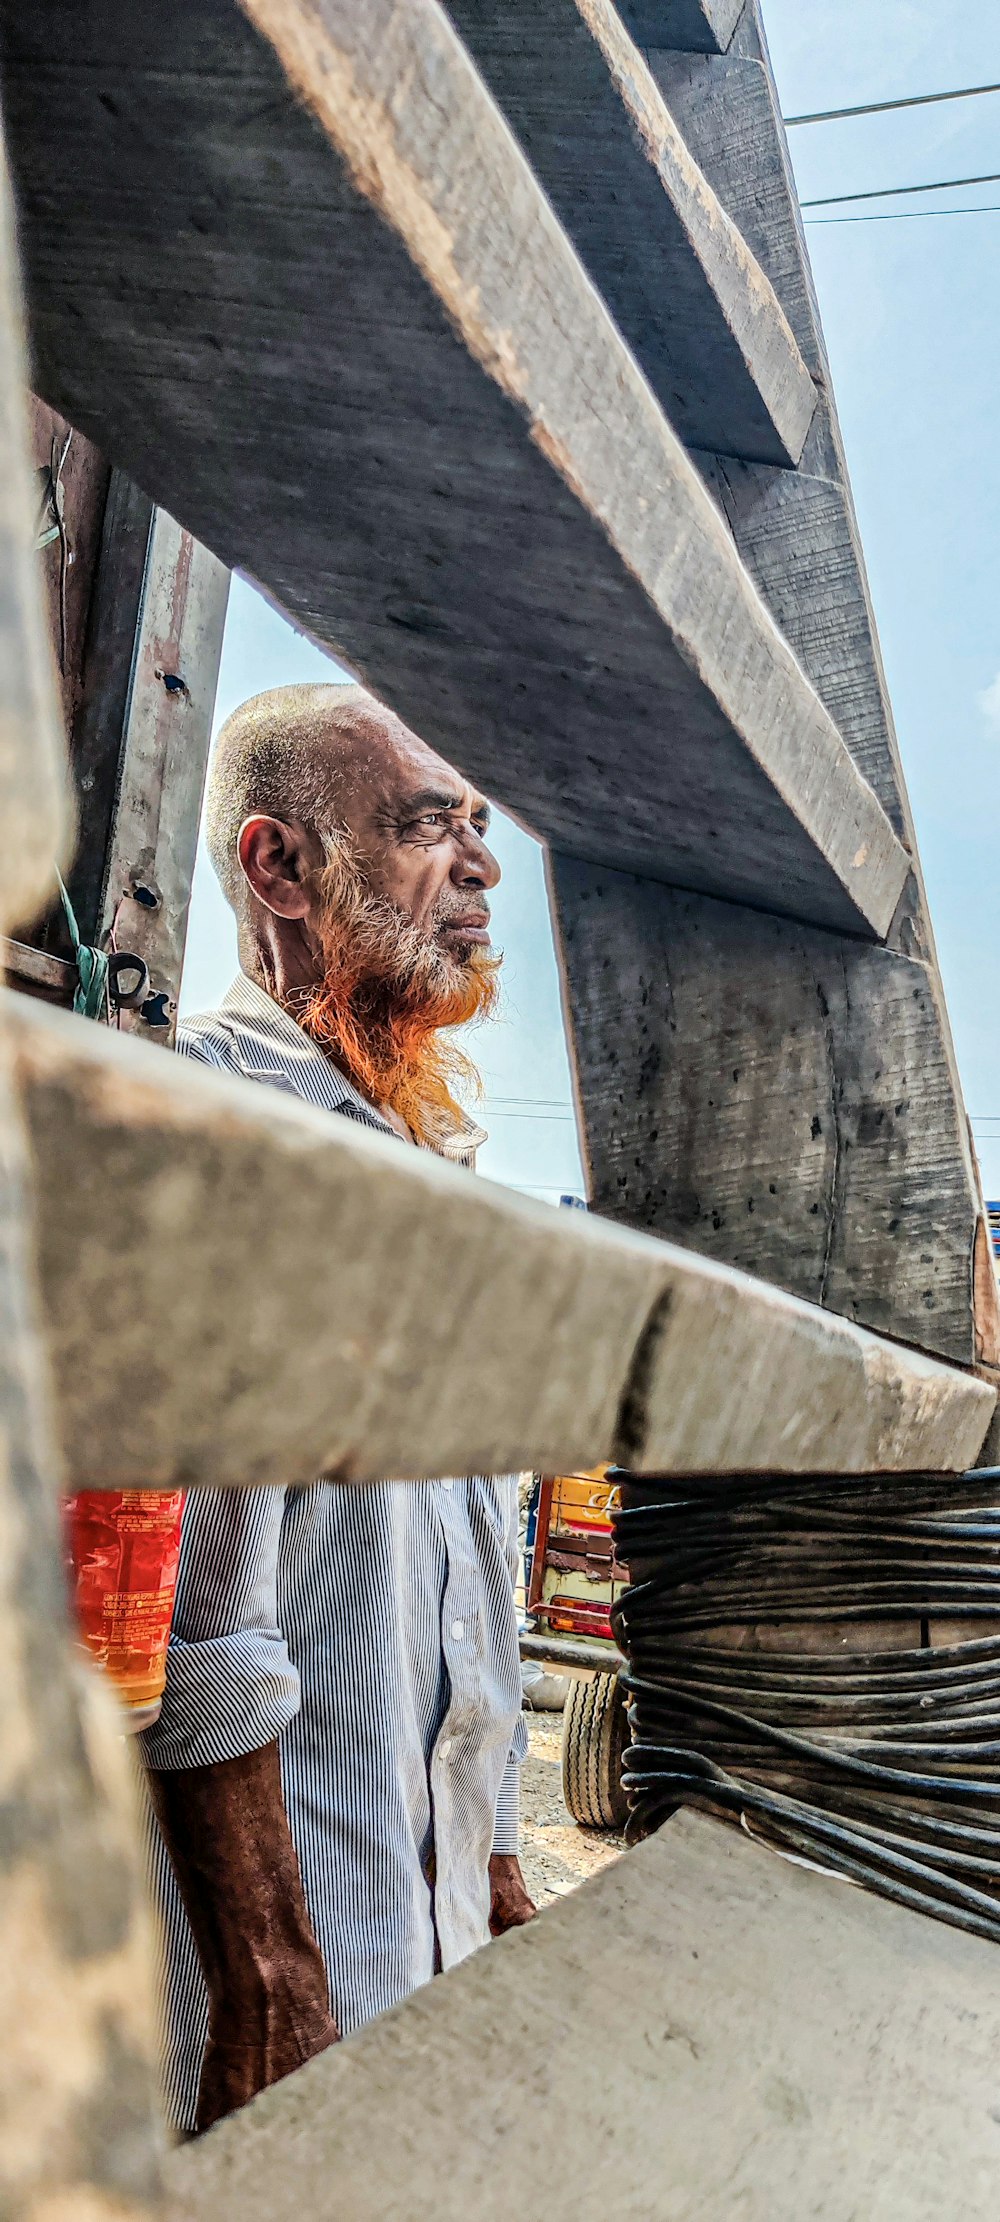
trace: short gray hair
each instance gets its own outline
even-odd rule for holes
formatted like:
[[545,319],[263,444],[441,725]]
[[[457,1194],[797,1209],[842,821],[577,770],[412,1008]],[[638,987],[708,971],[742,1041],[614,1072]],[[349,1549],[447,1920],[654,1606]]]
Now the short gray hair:
[[342,757],[350,743],[390,715],[362,686],[351,684],[292,684],[248,698],[224,723],[217,736],[209,773],[206,808],[206,836],[210,857],[224,893],[240,922],[245,918],[247,887],[237,853],[238,834],[247,818],[258,813],[283,820],[296,819],[328,835],[336,827]]

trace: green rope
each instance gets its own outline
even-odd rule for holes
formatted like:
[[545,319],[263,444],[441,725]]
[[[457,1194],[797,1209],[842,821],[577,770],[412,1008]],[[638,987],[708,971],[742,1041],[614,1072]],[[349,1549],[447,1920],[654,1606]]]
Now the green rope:
[[78,979],[73,1001],[73,1010],[80,1015],[97,1020],[104,1018],[108,1010],[109,959],[106,954],[82,941],[77,921],[66,886],[57,868],[56,873],[64,911],[73,947]]

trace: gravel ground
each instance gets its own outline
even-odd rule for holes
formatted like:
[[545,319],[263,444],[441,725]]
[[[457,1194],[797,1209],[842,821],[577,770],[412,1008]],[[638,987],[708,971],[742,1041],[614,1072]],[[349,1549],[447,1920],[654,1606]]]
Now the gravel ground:
[[521,1863],[528,1891],[539,1907],[561,1896],[618,1857],[623,1848],[623,1839],[614,1833],[580,1828],[571,1818],[563,1802],[561,1787],[561,1713],[526,1713],[530,1750],[522,1768],[521,1803]]

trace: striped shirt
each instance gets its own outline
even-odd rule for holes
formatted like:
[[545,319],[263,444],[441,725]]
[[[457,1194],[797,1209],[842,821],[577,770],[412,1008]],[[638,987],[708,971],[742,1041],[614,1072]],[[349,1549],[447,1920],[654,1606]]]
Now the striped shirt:
[[[284,1799],[311,1919],[329,1972],[332,2011],[345,2035],[431,1977],[437,1959],[446,1968],[488,1939],[489,1852],[517,1850],[519,1763],[525,1749],[513,1580],[516,1558],[517,1490],[510,1476],[458,1480],[191,1492],[186,1505],[178,1590],[162,1714],[142,1740],[148,1764],[167,1771],[238,1757],[279,1738]],[[241,975],[217,1012],[186,1022],[177,1039],[182,1054],[296,1095],[389,1133],[393,1130],[264,991]],[[207,2025],[206,1996],[197,1956],[162,1841],[153,1823],[149,1858],[164,1933],[165,2069],[168,2107],[181,2128],[192,2129]],[[447,1153],[470,1161],[482,1133],[470,1124]]]

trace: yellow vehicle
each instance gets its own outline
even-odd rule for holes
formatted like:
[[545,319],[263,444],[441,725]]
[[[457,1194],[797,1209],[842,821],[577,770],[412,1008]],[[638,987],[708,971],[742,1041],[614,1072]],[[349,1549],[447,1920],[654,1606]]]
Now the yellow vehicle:
[[526,1603],[532,1627],[522,1638],[522,1653],[573,1678],[563,1715],[562,1786],[567,1809],[581,1826],[619,1829],[627,1819],[628,1801],[621,1783],[622,1754],[629,1735],[624,1697],[618,1675],[622,1662],[611,1631],[610,1608],[629,1577],[615,1560],[610,1516],[619,1494],[609,1468],[599,1467],[589,1472],[541,1478]]

